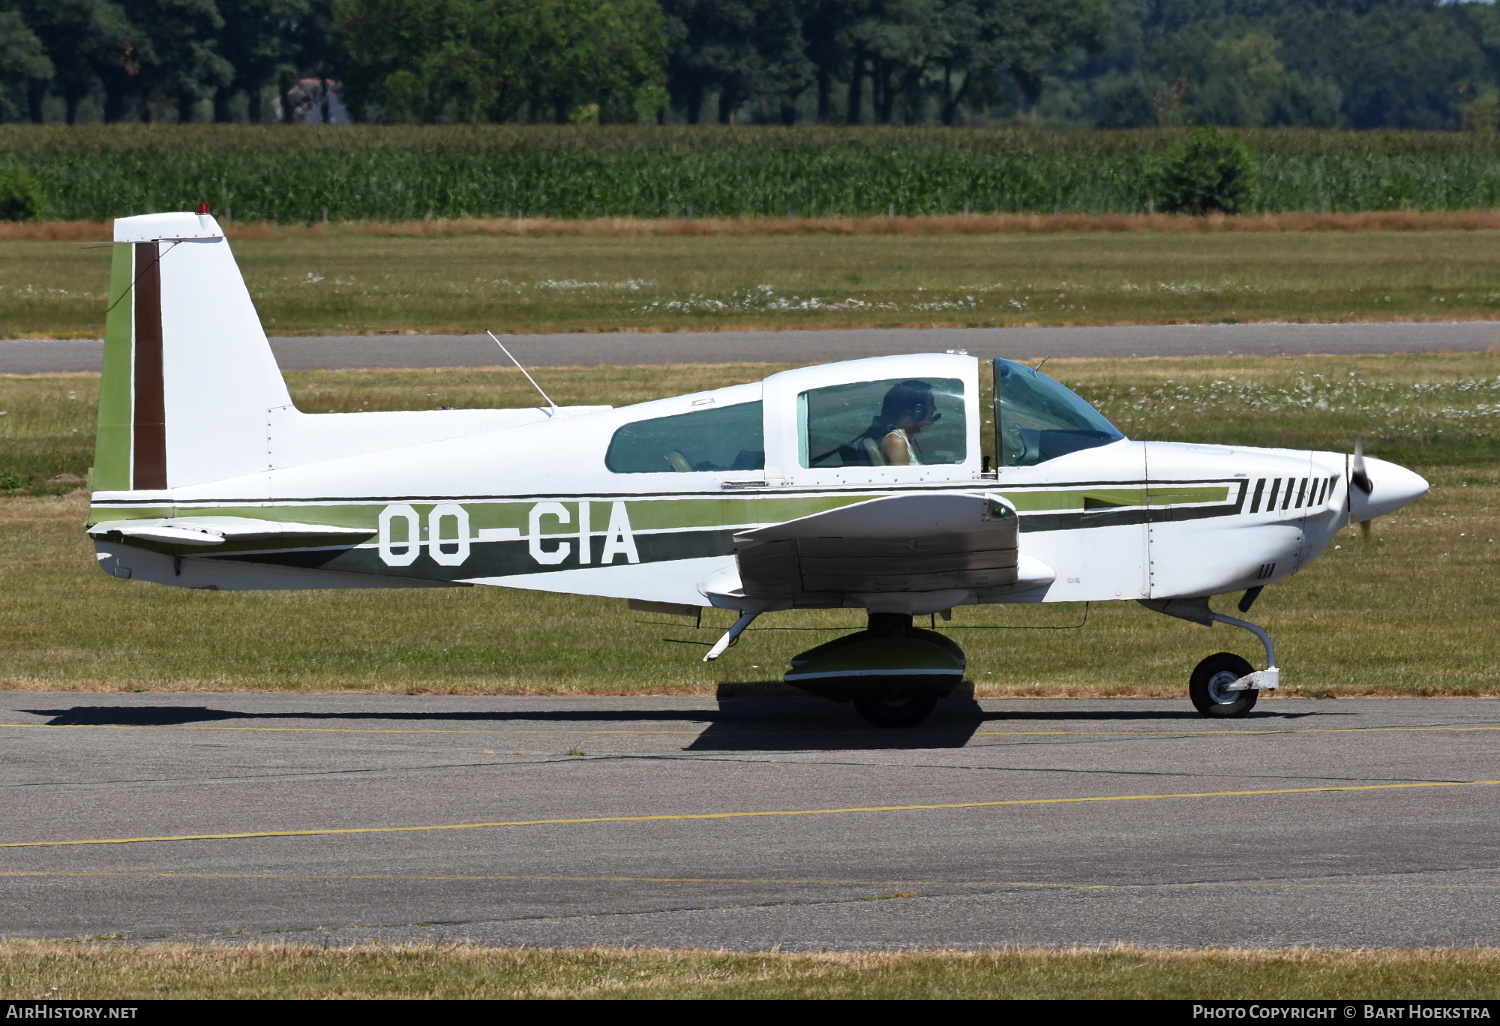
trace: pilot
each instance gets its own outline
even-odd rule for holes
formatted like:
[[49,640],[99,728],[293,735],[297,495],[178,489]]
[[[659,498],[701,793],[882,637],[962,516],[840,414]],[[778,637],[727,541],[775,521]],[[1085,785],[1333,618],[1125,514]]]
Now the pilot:
[[881,463],[893,466],[920,465],[920,460],[913,439],[923,428],[929,427],[942,417],[936,410],[932,387],[921,380],[907,380],[892,386],[884,397],[880,414],[873,421],[863,437],[874,441],[878,448]]

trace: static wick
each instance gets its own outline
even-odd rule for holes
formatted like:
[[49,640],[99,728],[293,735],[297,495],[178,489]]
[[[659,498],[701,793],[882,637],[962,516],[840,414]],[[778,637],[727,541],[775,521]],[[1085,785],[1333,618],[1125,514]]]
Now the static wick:
[[502,351],[516,366],[547,403],[550,408],[549,415],[559,413],[559,407],[550,398],[514,355],[510,352],[493,332],[487,330],[486,334],[499,346]]
[[1043,358],[1041,362],[1036,365],[1036,367],[1032,368],[1034,372],[1040,371],[1041,367],[1052,357],[1048,356]]

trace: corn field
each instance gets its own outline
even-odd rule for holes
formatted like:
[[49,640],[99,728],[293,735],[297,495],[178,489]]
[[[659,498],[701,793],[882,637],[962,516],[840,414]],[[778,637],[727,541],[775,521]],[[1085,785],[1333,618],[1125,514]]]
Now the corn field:
[[[1137,214],[1152,204],[1152,168],[1174,131],[1075,131],[818,128],[427,126],[422,127],[130,125],[68,127],[0,125],[0,165],[16,166],[34,176],[58,219],[100,221],[130,213],[191,208],[202,201],[238,220],[297,222],[474,217],[853,217],[974,213]],[[1468,210],[1500,205],[1500,143],[1494,135],[1402,132],[1357,133],[1307,130],[1259,130],[1242,133],[1260,165],[1261,189],[1250,213]]]

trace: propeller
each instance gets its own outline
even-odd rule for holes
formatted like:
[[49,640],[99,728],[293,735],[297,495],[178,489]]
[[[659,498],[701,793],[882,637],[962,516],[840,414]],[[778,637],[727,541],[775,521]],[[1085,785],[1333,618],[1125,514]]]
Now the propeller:
[[1362,438],[1356,437],[1354,450],[1350,464],[1350,482],[1367,496],[1373,491],[1373,484],[1367,472],[1364,460]]
[[[1364,459],[1362,437],[1356,436],[1354,451],[1350,461],[1350,484],[1367,496],[1373,492],[1373,483],[1367,471]],[[1368,518],[1359,522],[1361,536],[1363,541],[1368,542],[1371,534],[1371,522]]]

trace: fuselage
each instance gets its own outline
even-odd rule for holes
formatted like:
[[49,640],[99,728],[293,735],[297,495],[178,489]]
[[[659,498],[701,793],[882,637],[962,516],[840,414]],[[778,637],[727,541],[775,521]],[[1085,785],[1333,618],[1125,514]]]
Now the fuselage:
[[[1423,493],[1427,483],[1404,469],[1369,459],[1377,491],[1351,494],[1345,454],[1112,439],[1054,455],[1022,451],[1019,464],[995,466],[978,360],[956,354],[926,354],[825,365],[784,372],[758,382],[619,408],[532,412],[488,429],[478,420],[454,436],[407,443],[402,434],[433,438],[436,414],[286,414],[285,438],[321,433],[362,439],[363,452],[278,466],[274,451],[264,471],[166,489],[95,492],[92,518],[102,568],[114,574],[196,588],[490,585],[622,598],[681,606],[732,605],[736,533],[890,495],[945,492],[994,496],[1016,511],[1019,554],[1035,567],[1034,586],[948,588],[909,597],[909,612],[922,613],[972,603],[1134,600],[1216,595],[1273,583],[1307,565],[1346,523],[1401,506]],[[947,434],[929,434],[929,462],[906,466],[846,463],[818,466],[818,395],[856,395],[860,381],[946,381]],[[186,546],[107,533],[110,521],[213,524],[283,522],[302,526],[289,538],[229,534],[210,546]],[[865,605],[848,595],[819,599],[818,605]],[[337,536],[317,536],[316,525],[340,529]]]

